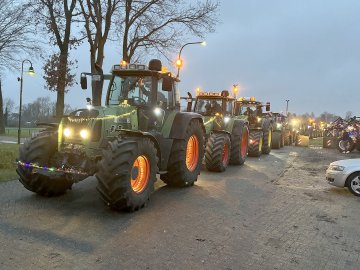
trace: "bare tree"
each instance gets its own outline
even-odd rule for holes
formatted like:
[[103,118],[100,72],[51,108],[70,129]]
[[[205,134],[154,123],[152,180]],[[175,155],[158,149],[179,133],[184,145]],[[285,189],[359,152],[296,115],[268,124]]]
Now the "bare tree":
[[[118,18],[119,14],[118,14],[120,3],[124,0],[79,0],[81,14],[82,14],[85,31],[84,31],[90,47],[90,56],[91,72],[95,74],[102,74],[103,61],[104,57],[104,48],[111,32],[114,28],[114,14]],[[102,87],[101,83],[94,81],[92,83],[92,94],[93,98],[92,103],[97,106],[101,105]]]
[[74,25],[74,18],[76,15],[76,8],[77,0],[34,0],[30,2],[37,19],[37,23],[43,26],[50,35],[50,41],[54,43],[58,48],[58,62],[57,71],[58,73],[56,85],[57,96],[56,107],[56,117],[60,118],[63,114],[64,108],[64,101],[67,78],[67,73],[69,62],[69,52],[72,47],[78,44],[78,40],[73,34],[72,28]]
[[217,10],[220,3],[209,0],[192,2],[181,0],[152,0],[148,1],[134,0],[124,0],[125,4],[123,8],[124,17],[120,31],[122,46],[123,60],[130,62],[133,58],[144,52],[149,53],[156,51],[166,57],[171,50],[175,48],[179,48],[182,42],[189,36],[194,36],[202,37],[205,33],[214,31],[214,27],[217,21]]
[[348,120],[354,116],[353,112],[351,111],[347,111],[345,115],[345,120]]
[[[35,39],[35,29],[33,26],[31,18],[28,13],[29,5],[25,5],[14,0],[2,0],[0,3],[0,70],[9,69],[14,70],[18,68],[22,60],[24,54],[33,55],[37,53],[41,50],[41,43]],[[0,90],[0,134],[5,133],[5,122],[3,100],[1,89]],[[0,88],[1,88],[1,81],[0,79]]]
[[35,38],[35,30],[32,18],[29,14],[29,5],[23,4],[18,1],[12,0],[2,0],[0,3],[0,67],[3,69],[18,69],[21,64],[22,58],[24,54],[29,55],[39,54],[41,42]]

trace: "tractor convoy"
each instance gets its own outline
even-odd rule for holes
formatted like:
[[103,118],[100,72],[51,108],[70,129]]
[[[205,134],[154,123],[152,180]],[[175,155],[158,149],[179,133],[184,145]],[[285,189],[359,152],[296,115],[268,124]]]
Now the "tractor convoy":
[[215,92],[198,92],[195,98],[188,92],[186,111],[180,111],[180,98],[178,88],[179,79],[163,68],[159,60],[150,60],[149,66],[123,63],[119,65],[114,65],[110,74],[102,75],[86,73],[81,74],[81,88],[87,89],[87,76],[91,77],[92,83],[101,87],[106,79],[109,83],[104,106],[93,106],[89,98],[87,108],[77,110],[65,116],[57,123],[41,123],[44,129],[20,146],[17,171],[20,181],[25,188],[40,195],[49,197],[63,194],[76,183],[94,175],[97,180],[97,189],[104,202],[114,210],[136,211],[145,206],[154,190],[154,185],[157,174],[163,182],[170,186],[182,187],[193,186],[199,174],[203,162],[209,171],[220,172],[224,171],[228,165],[243,165],[248,155],[258,157],[262,154],[269,154],[272,148],[278,148],[292,143],[295,139],[284,115],[270,113],[270,103],[262,103],[253,97],[235,99],[226,90]]

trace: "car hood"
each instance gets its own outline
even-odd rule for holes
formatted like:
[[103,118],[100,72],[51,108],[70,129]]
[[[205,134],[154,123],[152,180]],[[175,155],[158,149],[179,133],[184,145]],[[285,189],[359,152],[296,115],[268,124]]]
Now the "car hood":
[[357,159],[349,159],[336,161],[331,163],[330,165],[337,165],[347,167],[359,166],[360,168],[360,158],[355,158]]

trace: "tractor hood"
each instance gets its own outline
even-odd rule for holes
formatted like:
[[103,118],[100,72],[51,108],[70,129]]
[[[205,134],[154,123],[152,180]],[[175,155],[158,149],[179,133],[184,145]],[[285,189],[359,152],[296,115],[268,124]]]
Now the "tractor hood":
[[73,112],[69,115],[63,118],[59,127],[59,143],[70,143],[85,144],[99,142],[103,137],[116,136],[116,132],[120,129],[137,129],[138,125],[137,120],[137,107],[131,106],[127,104],[121,104],[117,106],[97,107],[93,107],[85,109],[80,109]]

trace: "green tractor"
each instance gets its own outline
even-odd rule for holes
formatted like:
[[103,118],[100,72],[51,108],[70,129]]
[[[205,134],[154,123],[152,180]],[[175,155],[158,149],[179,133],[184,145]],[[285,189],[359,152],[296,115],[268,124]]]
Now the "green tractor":
[[20,148],[17,170],[20,182],[29,190],[43,196],[55,196],[65,193],[75,183],[95,174],[98,181],[97,189],[107,205],[116,210],[135,211],[145,206],[153,190],[157,173],[167,185],[183,187],[193,185],[199,174],[204,153],[205,129],[201,115],[194,113],[180,112],[180,100],[177,89],[178,80],[168,72],[162,72],[162,66],[159,60],[154,59],[149,62],[149,66],[133,64],[125,65],[114,65],[110,75],[94,75],[84,72],[81,77],[81,87],[87,89],[87,75],[92,76],[92,81],[110,79],[105,107],[91,105],[87,108],[77,110],[62,118],[59,124],[48,124],[46,129],[25,142]]
[[270,116],[266,113],[263,113],[263,107],[266,107],[266,112],[270,112],[270,103],[264,104],[258,101],[254,97],[248,98],[242,98],[237,99],[235,109],[235,114],[238,118],[246,120],[249,122],[249,145],[248,154],[249,156],[258,157],[262,154],[269,154],[271,151],[272,135],[273,125],[273,121]]
[[273,125],[272,147],[272,149],[279,149],[285,146],[286,145],[286,141],[288,145],[288,143],[290,135],[288,133],[286,126],[287,125],[286,116],[280,113],[272,113]]
[[[187,110],[203,115],[206,133],[205,164],[209,171],[222,172],[227,168],[228,164],[237,165],[243,165],[247,156],[249,135],[248,124],[246,120],[238,119],[234,118],[234,107],[235,99],[229,96],[229,92],[225,90],[220,93],[216,92],[198,92],[197,96],[193,99],[190,93],[189,94]],[[194,100],[194,106],[192,105]]]

